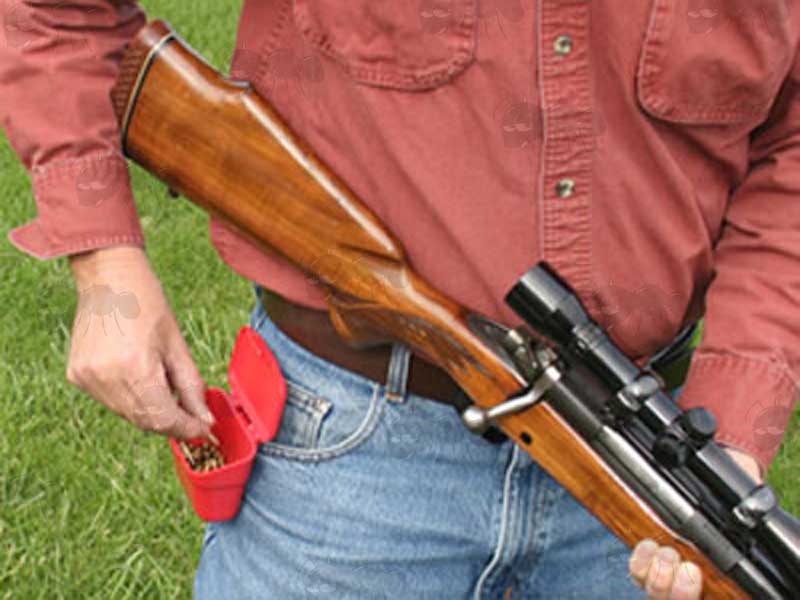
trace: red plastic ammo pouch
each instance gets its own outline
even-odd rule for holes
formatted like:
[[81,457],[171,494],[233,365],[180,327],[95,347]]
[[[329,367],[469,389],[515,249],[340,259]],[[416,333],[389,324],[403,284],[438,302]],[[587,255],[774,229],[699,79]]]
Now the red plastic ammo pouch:
[[[216,421],[211,431],[219,440],[225,465],[207,472],[193,471],[175,439],[169,439],[178,476],[198,516],[205,521],[224,521],[236,516],[259,444],[272,440],[278,431],[286,397],[286,383],[276,359],[259,334],[247,325],[239,331],[232,354],[228,374],[230,393],[218,388],[209,388],[206,392],[206,402]],[[189,440],[188,444],[202,444],[206,439]]]

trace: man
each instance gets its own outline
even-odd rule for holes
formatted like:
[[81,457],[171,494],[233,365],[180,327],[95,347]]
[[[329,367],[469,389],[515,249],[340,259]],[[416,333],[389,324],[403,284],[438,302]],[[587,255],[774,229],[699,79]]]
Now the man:
[[[754,477],[761,477],[774,457],[794,403],[800,334],[796,298],[800,288],[800,176],[800,107],[797,96],[799,15],[781,0],[749,2],[746,10],[655,0],[643,3],[496,0],[475,5],[469,0],[424,0],[418,3],[305,0],[249,1],[244,4],[232,73],[251,82],[398,236],[418,272],[465,306],[511,325],[518,322],[501,298],[521,274],[542,257],[556,266],[631,357],[643,361],[668,344],[682,326],[705,314],[705,334],[679,399],[683,407],[708,406],[720,420],[719,440]],[[291,389],[278,439],[262,447],[238,518],[208,527],[195,589],[198,598],[326,597],[359,598],[640,597],[625,570],[654,598],[700,598],[698,570],[652,540],[641,543],[627,565],[626,548],[509,440],[471,437],[444,399],[452,390],[443,372],[408,354],[406,347],[358,352],[340,344],[324,315],[324,291],[280,259],[265,254],[220,221],[211,220],[212,241],[232,268],[260,285],[252,323],[274,350]],[[142,429],[186,438],[208,433],[211,419],[203,405],[201,379],[145,255],[108,95],[123,46],[145,21],[133,2],[41,0],[7,5],[6,44],[0,51],[2,113],[12,144],[31,173],[40,217],[10,234],[18,248],[42,259],[68,255],[79,289],[102,285],[135,293],[142,310],[134,326],[122,322],[124,336],[73,335],[67,379]],[[180,406],[168,394],[143,400],[131,392],[141,380],[168,384],[180,394]]]

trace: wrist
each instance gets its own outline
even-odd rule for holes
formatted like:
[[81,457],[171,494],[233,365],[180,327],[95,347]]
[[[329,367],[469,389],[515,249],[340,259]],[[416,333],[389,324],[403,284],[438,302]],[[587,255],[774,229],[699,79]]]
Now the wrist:
[[71,270],[76,283],[89,282],[98,283],[123,273],[132,274],[146,270],[150,271],[149,262],[143,247],[132,245],[119,245],[73,254],[68,257]]

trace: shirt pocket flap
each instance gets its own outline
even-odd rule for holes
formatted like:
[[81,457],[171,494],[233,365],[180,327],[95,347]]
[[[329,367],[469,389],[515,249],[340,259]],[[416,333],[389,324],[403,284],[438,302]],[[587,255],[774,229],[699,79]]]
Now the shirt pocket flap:
[[691,124],[718,124],[752,122],[756,124],[765,118],[791,66],[795,42],[788,0],[717,1],[713,0],[653,0],[650,18],[639,61],[636,86],[638,102],[650,116],[669,121]]
[[351,0],[347,2],[334,2],[330,0],[294,0],[294,20],[303,36],[322,53],[333,59],[355,81],[369,85],[405,90],[422,90],[438,87],[462,72],[474,58],[476,39],[476,19],[475,0],[424,0],[420,2],[376,2],[372,0]]

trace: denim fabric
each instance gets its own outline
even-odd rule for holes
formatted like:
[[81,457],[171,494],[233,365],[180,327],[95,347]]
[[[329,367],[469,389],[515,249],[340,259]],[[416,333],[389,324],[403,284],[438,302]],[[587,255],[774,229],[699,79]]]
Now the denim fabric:
[[386,386],[343,369],[308,352],[277,329],[258,302],[250,320],[277,356],[288,382],[289,396],[277,439],[260,447],[239,515],[229,522],[208,524],[195,583],[195,597],[200,600],[295,599],[319,598],[352,599],[501,599],[512,586],[511,598],[626,600],[645,597],[627,577],[628,549],[510,440],[495,446],[465,430],[454,408],[404,391],[409,352],[396,344]]

